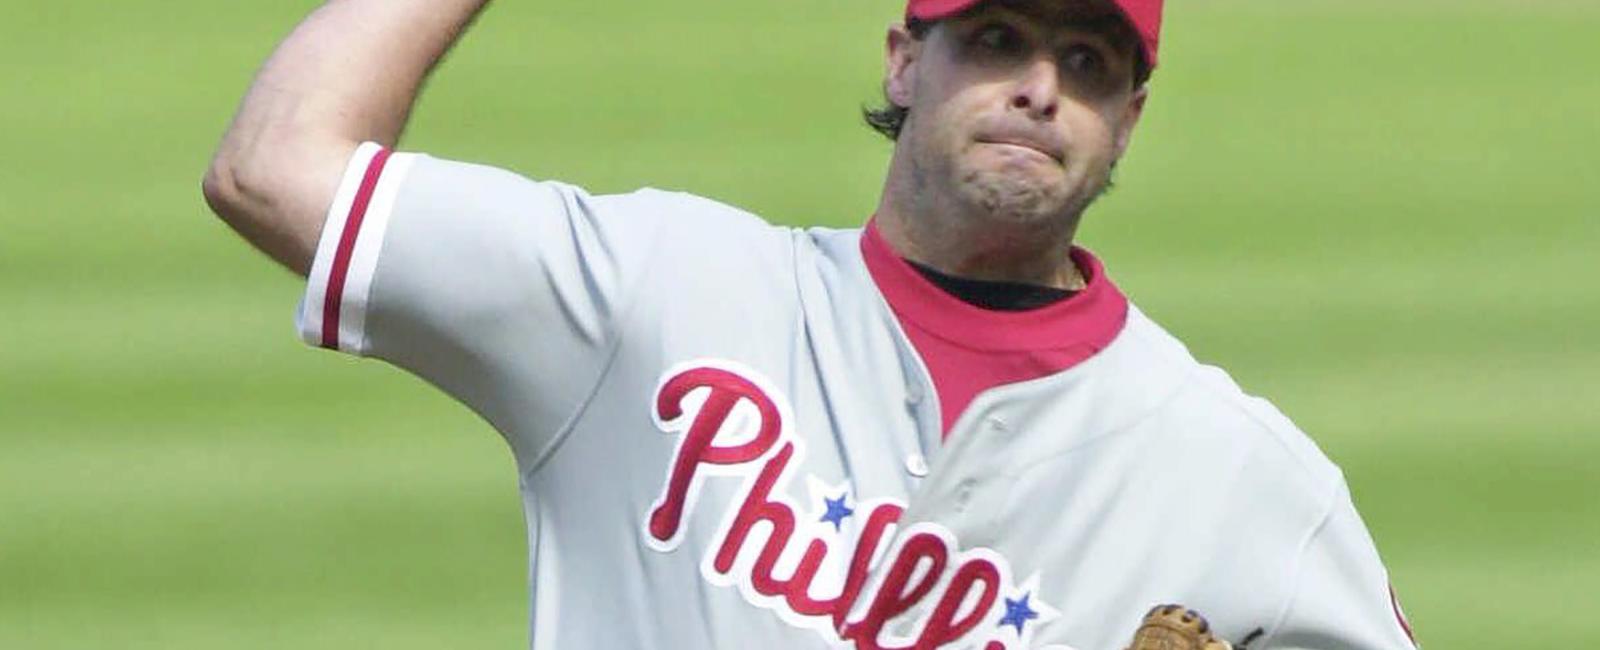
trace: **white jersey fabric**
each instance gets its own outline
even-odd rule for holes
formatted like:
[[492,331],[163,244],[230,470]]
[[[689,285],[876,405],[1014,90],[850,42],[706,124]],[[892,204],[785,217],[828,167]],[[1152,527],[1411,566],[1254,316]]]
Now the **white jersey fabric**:
[[529,536],[533,649],[826,648],[1121,649],[1152,605],[1174,602],[1202,611],[1223,638],[1255,648],[1412,649],[1381,562],[1337,468],[1270,403],[1245,395],[1222,371],[1197,363],[1181,344],[1134,308],[1109,347],[1065,372],[980,393],[944,438],[934,386],[862,262],[861,230],[787,229],[702,197],[652,190],[606,197],[485,167],[387,151],[368,143],[355,153],[330,212],[297,322],[307,342],[391,362],[431,382],[477,412],[505,437],[518,461]]

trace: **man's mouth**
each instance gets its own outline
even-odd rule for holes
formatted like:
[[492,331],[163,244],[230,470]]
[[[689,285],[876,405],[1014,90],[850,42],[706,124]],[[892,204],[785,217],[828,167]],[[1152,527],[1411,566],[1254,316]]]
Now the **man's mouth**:
[[1064,162],[1064,156],[1060,149],[1029,138],[1014,136],[994,136],[977,138],[978,143],[1019,149],[1048,158],[1059,164]]

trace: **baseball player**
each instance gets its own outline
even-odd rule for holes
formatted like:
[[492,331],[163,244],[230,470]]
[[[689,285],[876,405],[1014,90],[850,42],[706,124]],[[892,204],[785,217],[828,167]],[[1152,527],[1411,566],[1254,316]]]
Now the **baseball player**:
[[1158,55],[1162,0],[910,0],[902,21],[887,29],[885,107],[867,121],[896,141],[880,203],[857,230],[784,228],[704,197],[650,189],[616,196],[393,148],[424,77],[482,8],[483,0],[332,0],[308,17],[266,63],[219,148],[204,186],[214,211],[263,251],[308,278],[297,326],[308,344],[384,360],[428,380],[482,416],[502,434],[516,457],[529,534],[533,649],[834,648],[878,649],[1093,650],[1175,646],[1182,633],[1216,647],[1404,650],[1414,646],[1383,566],[1337,468],[1282,414],[1191,354],[1126,299],[1096,256],[1071,242],[1082,213],[1104,189],[1138,122]]

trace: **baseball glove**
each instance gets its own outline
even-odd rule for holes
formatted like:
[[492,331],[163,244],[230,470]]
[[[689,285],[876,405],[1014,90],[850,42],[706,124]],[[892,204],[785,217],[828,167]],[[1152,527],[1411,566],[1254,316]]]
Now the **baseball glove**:
[[1178,605],[1158,605],[1148,613],[1127,650],[1233,650],[1229,643],[1214,636],[1206,619],[1197,612]]

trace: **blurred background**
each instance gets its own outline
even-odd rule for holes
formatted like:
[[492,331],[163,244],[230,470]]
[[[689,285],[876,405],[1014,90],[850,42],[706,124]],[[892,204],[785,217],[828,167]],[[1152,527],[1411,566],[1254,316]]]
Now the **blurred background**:
[[[1137,303],[1252,392],[1271,397],[1342,466],[1424,645],[1439,648],[1575,648],[1600,646],[1600,326],[1600,3],[1575,0],[1175,0],[1151,103],[1115,191],[1089,215],[1082,237]],[[463,409],[398,370],[301,347],[290,324],[301,286],[209,217],[198,188],[209,155],[258,63],[315,2],[0,2],[0,538],[0,648],[514,648],[526,645],[525,540],[511,457],[494,433]],[[499,2],[433,79],[403,146],[616,192],[649,185],[706,194],[789,224],[858,225],[874,207],[890,146],[858,123],[859,108],[878,99],[882,30],[901,10],[900,0],[617,2]]]

